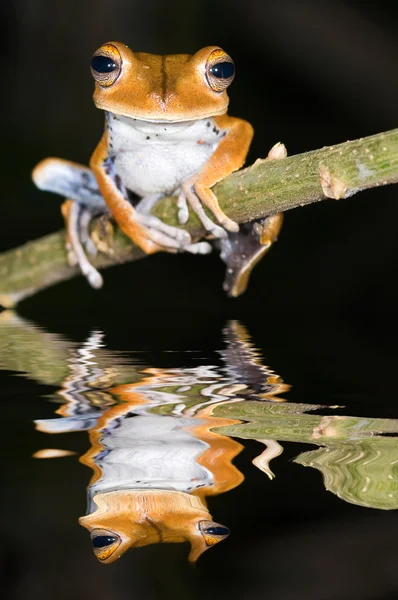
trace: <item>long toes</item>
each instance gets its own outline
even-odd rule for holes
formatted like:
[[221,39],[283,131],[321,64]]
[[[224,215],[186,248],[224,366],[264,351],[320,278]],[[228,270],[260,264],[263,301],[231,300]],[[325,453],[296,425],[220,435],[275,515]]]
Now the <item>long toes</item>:
[[158,223],[154,224],[153,227],[164,233],[168,236],[174,239],[182,245],[185,245],[191,243],[191,236],[188,231],[176,227],[170,226],[166,224],[159,220]]
[[208,231],[212,234],[217,238],[221,239],[225,239],[229,236],[226,230],[219,226],[214,224],[212,224]]
[[88,271],[85,275],[89,283],[93,288],[98,289],[102,287],[103,285],[103,279],[99,272],[93,267],[93,268]]
[[189,218],[189,211],[188,207],[187,200],[184,194],[183,193],[179,195],[177,204],[178,210],[178,220],[180,224],[186,224]]
[[187,206],[185,205],[184,207],[180,207],[178,211],[178,220],[181,225],[183,225],[187,223],[189,219],[189,211]]
[[176,241],[180,245],[184,246],[191,243],[192,239],[188,231],[183,230],[176,227],[169,226],[161,222],[161,226],[157,227],[151,228],[152,231],[157,231]]
[[180,245],[185,245],[191,243],[191,237],[188,231],[166,224],[160,219],[151,215],[144,215],[140,214],[139,217],[140,222],[151,232],[149,237],[152,238],[155,234],[167,237],[167,238],[175,240],[176,243],[172,244],[173,247],[177,247]]
[[227,229],[229,232],[236,233],[239,231],[239,227],[238,223],[235,222],[228,218],[225,219],[221,221],[221,223],[225,229]]
[[175,234],[175,239],[183,245],[186,245],[191,243],[191,235],[186,231],[180,229],[176,229]]
[[85,242],[84,245],[87,252],[89,254],[93,256],[96,256],[98,251],[96,246],[90,236]]
[[158,230],[150,229],[152,230],[148,230],[146,235],[149,240],[154,243],[167,249],[173,249],[177,252],[182,247],[181,243],[175,239]]
[[212,250],[212,246],[207,242],[197,242],[199,243],[190,244],[184,247],[183,250],[189,252],[193,254],[209,254]]
[[69,243],[67,243],[65,247],[67,255],[67,261],[69,265],[69,266],[74,267],[78,265],[78,259],[76,254]]

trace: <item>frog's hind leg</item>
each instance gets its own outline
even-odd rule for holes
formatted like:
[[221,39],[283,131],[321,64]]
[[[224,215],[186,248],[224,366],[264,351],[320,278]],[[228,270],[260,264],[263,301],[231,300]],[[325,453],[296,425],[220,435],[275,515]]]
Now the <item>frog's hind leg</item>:
[[91,247],[91,254],[96,254],[96,248],[89,235],[88,229],[88,225],[92,217],[90,213],[79,203],[71,199],[67,199],[63,204],[61,209],[65,220],[67,235],[67,242],[66,246],[67,250],[69,263],[73,266],[78,265],[83,275],[85,276],[92,287],[98,289],[102,287],[103,283],[103,278],[95,267],[91,264],[86,255],[82,242],[89,248]]
[[86,277],[92,287],[98,288],[102,286],[103,282],[101,275],[89,261],[86,255],[84,248],[91,254],[96,255],[97,249],[89,234],[89,224],[94,217],[109,212],[100,192],[94,175],[90,168],[68,161],[55,158],[48,158],[39,163],[34,170],[32,176],[34,182],[40,189],[59,194],[67,199],[62,206],[62,211],[65,221],[67,233],[67,250],[69,263],[73,266],[78,264],[82,272]]
[[32,172],[32,178],[37,187],[42,190],[52,192],[75,201],[81,204],[88,206],[91,211],[95,209],[98,213],[107,211],[106,204],[99,190],[96,179],[90,168],[70,161],[56,158],[47,158],[39,163]]

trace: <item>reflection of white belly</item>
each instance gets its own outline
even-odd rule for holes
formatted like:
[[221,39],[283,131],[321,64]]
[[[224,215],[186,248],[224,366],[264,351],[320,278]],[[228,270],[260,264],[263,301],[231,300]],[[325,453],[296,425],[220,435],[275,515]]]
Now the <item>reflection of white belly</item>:
[[198,464],[196,459],[208,448],[208,444],[192,436],[189,432],[189,426],[198,425],[197,419],[150,415],[138,416],[124,419],[118,427],[105,434],[102,443],[104,447],[103,457],[96,461],[102,472],[102,477],[90,488],[94,494],[119,489],[145,488],[162,489],[171,489],[188,492],[199,487],[213,485],[213,476],[207,469]]
[[224,132],[216,127],[211,119],[182,123],[150,123],[119,117],[109,116],[109,129],[110,155],[114,157],[114,164],[115,172],[120,178],[125,187],[142,197],[151,194],[157,194],[162,195],[171,193],[180,187],[181,183],[200,171],[215,150]]

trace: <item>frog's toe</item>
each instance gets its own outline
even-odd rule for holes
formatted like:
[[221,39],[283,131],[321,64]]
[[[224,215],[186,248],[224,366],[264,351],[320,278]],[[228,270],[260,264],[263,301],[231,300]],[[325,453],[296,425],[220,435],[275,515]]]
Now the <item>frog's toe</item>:
[[69,265],[69,266],[74,267],[78,265],[78,259],[76,254],[73,249],[71,244],[67,241],[65,245],[66,252],[67,256],[67,261]]
[[220,221],[221,225],[228,231],[232,233],[237,233],[239,230],[239,224],[225,216],[226,217],[221,220]]
[[211,253],[212,249],[212,246],[207,242],[199,242],[197,243],[189,244],[184,247],[183,250],[193,254],[202,254],[202,255]]
[[189,211],[186,197],[183,191],[179,195],[177,204],[178,212],[178,220],[180,224],[186,224],[189,218]]
[[184,246],[190,244],[191,242],[191,237],[189,233],[189,232],[179,229],[176,228],[175,234],[175,238],[180,244]]
[[175,240],[176,244],[173,244],[174,247],[178,247],[179,245],[184,246],[191,243],[191,238],[190,233],[182,229],[169,225],[163,222],[163,221],[152,215],[139,214],[138,217],[140,223],[150,230],[159,232],[169,238]]
[[219,239],[225,239],[229,236],[227,232],[224,228],[219,226],[212,222],[210,223],[208,227],[208,231],[215,237]]
[[87,252],[89,254],[92,256],[96,256],[98,252],[98,250],[94,242],[89,236],[87,240],[85,240],[84,245]]
[[91,267],[88,272],[84,273],[83,273],[86,277],[89,283],[93,288],[98,289],[102,287],[103,285],[103,279],[99,272],[93,267],[91,265]]
[[85,209],[80,206],[77,201],[66,200],[63,206],[63,213],[65,218],[67,231],[67,241],[66,246],[68,263],[72,266],[78,266],[89,282],[92,287],[99,288],[103,286],[103,280],[100,274],[88,260],[83,247],[90,239],[88,232],[88,221]]

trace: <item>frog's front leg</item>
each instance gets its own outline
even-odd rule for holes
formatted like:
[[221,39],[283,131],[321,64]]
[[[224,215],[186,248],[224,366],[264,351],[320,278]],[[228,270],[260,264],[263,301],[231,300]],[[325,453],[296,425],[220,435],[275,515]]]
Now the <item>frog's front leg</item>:
[[[238,232],[240,227],[223,212],[214,193],[210,188],[216,183],[243,165],[253,136],[253,128],[249,123],[243,120],[224,115],[214,118],[215,126],[224,131],[224,136],[203,169],[195,176],[183,183],[178,203],[180,223],[186,222],[188,214],[186,209],[185,198],[198,216],[206,230],[218,238],[227,238],[227,232]],[[203,205],[211,211],[222,227],[214,223],[206,214]]]

